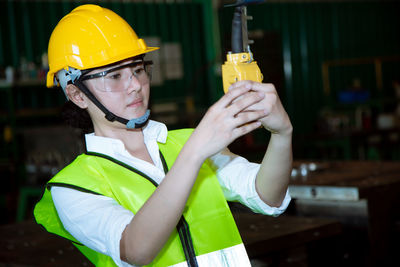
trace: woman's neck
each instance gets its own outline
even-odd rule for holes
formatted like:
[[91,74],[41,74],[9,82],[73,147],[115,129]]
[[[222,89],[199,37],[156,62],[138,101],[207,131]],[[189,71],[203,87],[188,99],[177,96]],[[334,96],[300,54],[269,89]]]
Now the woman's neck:
[[105,128],[95,127],[94,131],[96,136],[100,136],[112,138],[122,141],[124,145],[126,150],[133,156],[140,159],[148,162],[154,164],[152,160],[145,144],[144,139],[143,130],[141,129]]

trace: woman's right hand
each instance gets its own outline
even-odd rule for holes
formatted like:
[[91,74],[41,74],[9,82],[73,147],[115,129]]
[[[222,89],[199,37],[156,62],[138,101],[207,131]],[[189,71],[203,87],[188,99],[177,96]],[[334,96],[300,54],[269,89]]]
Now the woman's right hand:
[[217,153],[227,146],[236,139],[258,128],[262,124],[256,120],[266,116],[266,110],[262,109],[261,110],[243,111],[248,107],[259,102],[266,96],[262,93],[251,91],[251,86],[244,85],[230,90],[213,105],[208,110],[199,124],[189,139],[187,143],[191,148],[190,149],[200,157],[199,159],[203,161],[207,158]]

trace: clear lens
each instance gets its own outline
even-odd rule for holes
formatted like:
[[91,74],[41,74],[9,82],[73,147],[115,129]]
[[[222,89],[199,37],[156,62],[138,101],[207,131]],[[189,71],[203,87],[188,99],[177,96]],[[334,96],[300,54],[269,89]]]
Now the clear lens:
[[141,61],[127,64],[109,69],[102,72],[90,75],[86,78],[91,80],[93,85],[97,90],[109,92],[120,92],[128,89],[132,81],[135,77],[142,85],[149,83],[151,74],[151,62],[145,62]]

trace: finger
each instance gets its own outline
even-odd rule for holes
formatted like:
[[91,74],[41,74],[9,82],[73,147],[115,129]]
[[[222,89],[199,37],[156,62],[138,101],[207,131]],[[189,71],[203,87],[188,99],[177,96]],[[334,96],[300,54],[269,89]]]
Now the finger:
[[267,93],[276,93],[276,89],[274,85],[271,83],[265,83],[251,82],[251,90],[256,91],[261,91]]
[[241,96],[250,91],[250,87],[238,87],[233,90],[228,91],[224,96],[223,95],[219,101],[217,101],[216,105],[220,107],[226,107],[230,105],[234,100]]
[[248,133],[260,127],[261,125],[261,123],[257,121],[249,123],[248,123],[236,128],[232,131],[232,135],[234,138],[235,139]]
[[267,116],[268,116],[268,110],[260,110],[256,111],[251,111],[241,112],[234,118],[235,127],[255,121],[259,120]]
[[252,81],[248,80],[241,80],[243,81],[239,81],[234,83],[230,86],[228,90],[232,90],[236,88],[242,87],[244,86],[249,88],[250,90],[252,86]]
[[[243,80],[230,85],[232,86],[228,89],[230,90],[234,90],[238,88],[245,87],[251,91],[257,91],[266,93],[272,90],[270,88],[266,89],[263,90],[263,87],[267,88],[269,85],[273,85],[269,83],[267,87],[267,84],[262,84],[260,85],[264,85],[265,86],[257,87],[257,90],[253,90],[253,86],[254,87],[258,84],[261,84],[259,83],[249,80]],[[238,101],[242,96],[237,98],[232,102]]]
[[251,90],[258,91],[262,91],[266,93],[271,92],[272,92],[276,93],[276,89],[274,85],[271,83],[264,83],[256,82],[249,80],[244,80],[242,81],[237,82],[233,84],[232,84],[229,90],[244,86],[249,88],[249,86]]
[[266,109],[270,111],[272,111],[274,107],[275,107],[279,100],[278,101],[278,96],[274,93],[265,94],[265,95],[262,101],[262,102],[257,103],[246,108],[244,111],[250,111],[255,110]]
[[241,111],[239,114],[241,113],[248,112],[252,112],[257,111],[264,110],[266,114],[266,116],[273,112],[273,106],[269,104],[263,104],[262,106],[260,105],[254,104],[256,105],[252,105]]
[[227,108],[227,112],[233,115],[235,115],[249,107],[259,102],[264,99],[265,95],[265,94],[260,92],[258,93],[249,93],[244,96],[233,103]]

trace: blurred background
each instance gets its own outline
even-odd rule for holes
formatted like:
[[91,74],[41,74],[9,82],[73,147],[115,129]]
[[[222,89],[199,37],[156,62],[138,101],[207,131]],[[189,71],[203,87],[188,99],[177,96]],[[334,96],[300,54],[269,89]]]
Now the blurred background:
[[[313,243],[314,255],[325,255],[319,244],[331,251],[341,248],[338,253],[328,254],[332,266],[384,266],[377,263],[390,265],[398,260],[395,254],[399,247],[394,240],[399,237],[400,149],[400,1],[379,0],[272,0],[246,8],[253,20],[248,21],[249,38],[254,40],[251,50],[264,76],[264,82],[274,83],[294,126],[293,149],[295,162],[291,181],[292,203],[287,213],[296,217],[332,219],[339,223],[341,230],[318,243]],[[159,50],[148,55],[154,62],[151,96],[152,118],[166,123],[169,129],[195,127],[209,106],[223,95],[221,67],[230,48],[231,28],[233,8],[223,6],[236,1],[181,0],[121,1],[15,1],[0,1],[0,177],[2,183],[0,197],[1,225],[7,225],[32,219],[32,207],[40,196],[45,182],[83,151],[82,132],[68,127],[61,121],[60,112],[66,98],[60,89],[44,87],[47,69],[47,44],[53,28],[63,16],[82,3],[98,3],[120,14],[150,46],[160,46]],[[313,261],[308,243],[294,250],[282,249],[254,264],[262,266],[318,266],[319,261]],[[260,129],[232,143],[231,150],[253,161],[261,161],[269,136],[265,130]],[[307,225],[311,221],[302,221],[301,225]],[[330,266],[326,260],[322,266]]]

